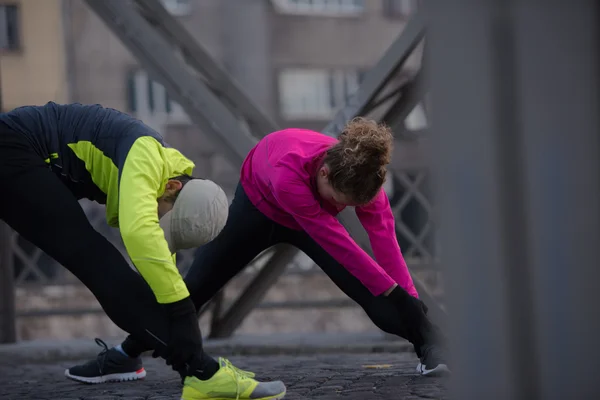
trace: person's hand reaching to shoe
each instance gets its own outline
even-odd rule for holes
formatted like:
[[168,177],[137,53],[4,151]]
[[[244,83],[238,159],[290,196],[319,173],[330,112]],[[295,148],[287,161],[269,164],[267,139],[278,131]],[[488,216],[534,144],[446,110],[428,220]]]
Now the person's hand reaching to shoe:
[[170,304],[165,304],[170,320],[170,334],[166,349],[162,355],[157,351],[154,352],[153,357],[161,356],[165,358],[167,364],[177,371],[186,370],[202,347],[202,340],[196,310],[191,298],[188,297],[184,299]]
[[404,289],[397,285],[395,285],[384,293],[396,306],[402,317],[402,322],[406,329],[410,332],[412,337],[416,340],[422,339],[422,329],[428,322],[427,318],[428,308],[421,300],[411,295]]

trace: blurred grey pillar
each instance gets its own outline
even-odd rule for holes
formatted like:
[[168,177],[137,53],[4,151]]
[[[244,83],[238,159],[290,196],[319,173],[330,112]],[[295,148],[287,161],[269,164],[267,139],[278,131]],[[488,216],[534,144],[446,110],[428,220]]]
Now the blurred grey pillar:
[[451,2],[430,2],[428,12],[435,168],[442,223],[442,257],[446,266],[454,366],[454,398],[459,399],[569,399],[600,398],[600,381],[595,375],[599,360],[598,344],[600,296],[599,282],[600,225],[599,104],[597,2],[590,0],[557,1],[459,0]]
[[517,55],[525,61],[518,66],[522,86],[518,94],[522,102],[522,120],[524,153],[527,160],[527,173],[532,264],[533,287],[535,298],[541,391],[539,397],[545,400],[600,398],[600,379],[587,371],[597,369],[600,362],[599,340],[600,336],[600,202],[600,46],[599,26],[600,4],[593,0],[574,0],[567,2],[547,2],[534,6],[520,5],[516,26],[519,39]]

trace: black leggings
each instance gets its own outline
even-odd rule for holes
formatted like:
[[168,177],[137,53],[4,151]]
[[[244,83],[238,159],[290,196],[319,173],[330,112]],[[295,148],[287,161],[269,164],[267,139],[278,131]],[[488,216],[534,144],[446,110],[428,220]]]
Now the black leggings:
[[[370,318],[381,330],[404,338],[412,342],[418,355],[421,344],[419,337],[412,337],[414,330],[408,330],[402,323],[401,312],[410,310],[402,310],[388,298],[383,296],[375,296],[355,277],[329,254],[305,232],[290,229],[274,222],[261,213],[249,200],[242,187],[238,185],[235,196],[229,210],[229,217],[223,230],[213,241],[198,249],[185,281],[198,310],[207,302],[231,279],[249,264],[256,256],[269,247],[281,243],[286,243],[297,247],[313,260],[345,294],[361,306]],[[122,346],[130,354],[138,354],[149,349],[140,346],[130,335]],[[426,332],[422,332],[425,339],[429,336]],[[405,307],[414,307],[413,302]],[[430,330],[424,325],[423,329]]]
[[[28,141],[21,135],[6,129],[0,122],[0,186],[4,189],[0,198],[0,219],[4,221],[23,237],[42,250],[75,275],[95,296],[106,313],[115,324],[137,338],[146,348],[162,350],[169,339],[169,320],[163,305],[159,304],[149,286],[141,276],[131,268],[119,251],[103,236],[93,228],[76,198],[50,169],[41,157],[33,151]],[[199,350],[198,358],[205,355]]]

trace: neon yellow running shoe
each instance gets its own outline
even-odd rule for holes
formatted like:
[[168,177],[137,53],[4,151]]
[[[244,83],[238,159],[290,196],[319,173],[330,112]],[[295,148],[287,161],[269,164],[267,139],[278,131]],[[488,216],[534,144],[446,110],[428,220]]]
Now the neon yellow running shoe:
[[195,377],[187,377],[184,382],[184,386],[181,400],[276,400],[283,399],[286,393],[286,388],[282,381],[266,382],[259,382],[253,379],[254,374],[250,372],[241,370],[231,364],[231,362],[223,358],[219,358],[219,363],[220,367],[213,377],[205,381],[199,379]]

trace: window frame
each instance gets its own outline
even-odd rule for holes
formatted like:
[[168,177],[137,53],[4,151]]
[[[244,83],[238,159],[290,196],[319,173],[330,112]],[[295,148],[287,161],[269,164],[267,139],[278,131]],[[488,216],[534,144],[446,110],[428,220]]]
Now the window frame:
[[[6,21],[0,22],[0,28],[6,30],[0,36],[5,38],[8,47],[0,47],[0,53],[12,53],[22,51],[23,42],[22,33],[22,10],[20,5],[15,3],[0,3],[0,14],[1,18],[5,18]],[[6,10],[12,10],[13,12],[12,18],[14,25],[12,28],[14,37],[12,43],[10,39],[11,35],[10,32],[11,28],[9,19],[11,18]],[[1,41],[0,46],[2,46]]]
[[[128,68],[125,76],[126,84],[126,102],[127,112],[133,115],[147,114],[151,116],[164,115],[170,121],[182,121],[187,118],[185,111],[175,100],[171,99],[166,89],[162,84],[152,79],[146,71],[142,68],[136,66]],[[145,99],[141,97],[145,95]]]
[[362,16],[366,11],[367,6],[366,0],[271,0],[276,12],[280,14],[289,15],[320,17],[339,17],[344,18]]
[[[288,66],[279,68],[276,75],[277,82],[278,110],[279,116],[286,121],[323,121],[330,120],[340,108],[344,107],[349,98],[359,89],[364,70],[358,67],[341,67],[335,68],[321,67]],[[293,93],[300,93],[295,100]],[[314,79],[311,83],[310,81],[311,74]]]

